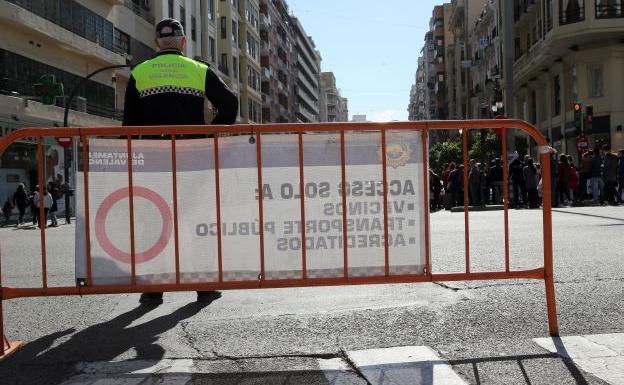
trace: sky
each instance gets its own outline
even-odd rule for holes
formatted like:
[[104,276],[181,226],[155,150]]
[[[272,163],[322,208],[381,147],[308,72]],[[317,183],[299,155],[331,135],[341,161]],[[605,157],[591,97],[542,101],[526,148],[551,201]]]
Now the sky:
[[348,98],[350,119],[355,114],[366,114],[369,121],[378,121],[407,120],[410,88],[414,81],[417,68],[417,60],[424,43],[424,36],[428,29],[434,5],[443,4],[443,0],[386,0],[382,2],[367,0],[287,0],[290,12],[298,18],[306,31],[313,39],[322,56],[321,70],[334,72],[342,96]]

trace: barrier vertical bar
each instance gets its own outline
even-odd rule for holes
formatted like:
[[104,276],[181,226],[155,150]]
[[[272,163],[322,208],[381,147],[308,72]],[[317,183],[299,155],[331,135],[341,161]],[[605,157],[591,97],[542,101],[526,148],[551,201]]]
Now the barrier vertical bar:
[[466,266],[465,271],[467,274],[470,273],[470,247],[469,224],[469,200],[468,195],[469,191],[468,172],[468,129],[463,127],[462,136],[462,147],[464,171],[463,175],[464,187],[464,209],[465,231],[465,260]]
[[44,204],[44,186],[45,181],[44,176],[44,164],[43,141],[43,137],[39,136],[37,138],[38,161],[39,199],[39,215],[38,224],[40,228],[41,249],[42,281],[42,287],[47,289],[47,274],[46,237],[45,230],[47,222],[47,219],[45,215]]
[[298,134],[298,148],[299,164],[300,204],[301,229],[302,259],[302,275],[303,279],[307,279],[307,265],[305,223],[306,225],[305,214],[305,208],[304,167],[303,144],[303,135],[300,131]]
[[178,205],[177,182],[177,164],[176,141],[176,137],[173,133],[171,136],[172,170],[173,196],[174,231],[174,239],[175,261],[175,274],[176,284],[180,285],[180,268],[179,245],[178,213]]
[[347,227],[347,208],[346,185],[346,151],[345,134],[344,130],[340,130],[341,150],[341,188],[342,208],[343,206],[342,215],[343,245],[343,277],[348,279],[348,250]]
[[130,134],[127,137],[127,159],[129,190],[129,209],[130,231],[131,260],[131,284],[136,286],[136,265],[135,244],[134,221],[133,187],[133,176],[132,161],[133,157],[131,139],[132,141]]
[[86,285],[91,287],[92,283],[92,259],[91,252],[90,229],[90,206],[89,202],[90,197],[89,190],[89,139],[85,136],[81,136],[82,148],[83,183],[84,205],[85,240],[86,264],[86,272],[87,276]]
[[388,199],[387,176],[386,139],[386,129],[382,127],[381,132],[382,165],[383,169],[382,174],[383,196],[384,218],[384,239],[385,271],[385,275],[387,278],[390,274],[389,267],[389,242],[388,238],[389,234],[388,229]]
[[221,213],[220,190],[220,174],[219,151],[218,142],[219,134],[215,132],[214,137],[214,164],[215,178],[216,210],[217,232],[217,240],[218,262],[218,280],[220,283],[223,282],[222,253],[222,244],[221,221]]
[[430,214],[429,209],[429,177],[428,152],[427,140],[428,130],[428,125],[421,129],[422,151],[423,168],[424,184],[423,182],[424,197],[425,221],[424,219],[425,243],[425,274],[431,275],[430,251],[429,217]]
[[559,331],[557,316],[554,282],[553,263],[552,236],[552,203],[551,196],[552,192],[551,179],[551,159],[550,148],[546,148],[545,150],[541,150],[542,178],[543,212],[544,253],[544,274],[547,306],[549,330],[551,336],[559,336]]
[[508,216],[509,200],[508,175],[507,145],[507,129],[505,126],[502,130],[502,144],[503,178],[503,188],[504,210],[504,226],[505,248],[505,270],[508,274],[510,271],[510,258],[509,235],[509,220]]
[[264,233],[264,222],[263,199],[263,188],[262,173],[261,134],[260,130],[255,127],[251,129],[257,129],[257,139],[256,143],[257,159],[258,185],[258,198],[259,220],[260,246],[260,269],[261,271],[259,279],[261,285],[265,277]]

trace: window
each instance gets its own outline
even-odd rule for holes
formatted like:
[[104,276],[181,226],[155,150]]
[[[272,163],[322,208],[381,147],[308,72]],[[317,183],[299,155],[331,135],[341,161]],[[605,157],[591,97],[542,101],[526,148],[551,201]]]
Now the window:
[[221,59],[218,67],[220,71],[227,75],[229,75],[228,64],[228,57],[227,53],[223,53],[221,56]]
[[114,51],[120,54],[130,54],[130,36],[116,28],[114,30]]
[[596,19],[605,18],[618,18],[623,17],[622,8],[622,0],[596,0]]
[[238,41],[238,33],[237,22],[233,20],[232,21],[232,41],[233,43],[237,43]]
[[245,5],[245,15],[246,19],[251,26],[256,30],[258,30],[258,10],[253,7],[253,5],[250,0],[246,0]]
[[209,37],[209,47],[210,61],[214,63],[215,61],[215,54],[216,48],[215,39],[211,37]]
[[550,31],[553,27],[553,0],[546,0],[546,11],[545,28],[546,32]]
[[602,64],[597,64],[589,66],[589,70],[590,98],[596,98],[604,96],[603,71]]
[[225,39],[227,35],[227,29],[226,31],[227,21],[225,16],[222,16],[220,19],[220,35],[221,39]]
[[[33,84],[38,83],[41,74],[53,74],[59,82],[64,85],[65,90],[74,90],[83,81],[83,77],[62,70],[5,50],[0,49],[0,89],[17,92],[22,95],[34,95]],[[87,99],[87,113],[111,118],[115,117],[115,92],[114,88],[92,80],[87,80],[83,87],[78,88],[77,95]],[[63,103],[63,99],[57,99],[58,106]]]
[[247,32],[247,41],[246,39],[247,52],[249,56],[257,60],[258,60],[258,51],[259,43],[253,36],[250,32]]
[[182,6],[181,5],[179,9],[180,11],[180,15],[179,20],[185,32],[186,32],[186,17],[185,8]]
[[43,18],[93,42],[109,50],[113,51],[113,24],[104,18],[95,13],[73,0],[61,0],[44,2],[42,1],[8,0],[13,3]]
[[554,95],[554,107],[553,112],[554,110],[554,116],[557,116],[561,114],[561,88],[560,77],[561,76],[557,75],[554,78],[554,85],[553,89]]
[[195,16],[191,16],[191,37],[192,41],[196,41],[196,20]]
[[214,21],[215,19],[215,9],[214,0],[208,0],[208,19]]
[[233,75],[235,79],[238,79],[239,77],[238,61],[237,57],[233,57],[233,66],[232,64]]
[[172,0],[168,0],[168,13],[170,18],[174,18],[174,1]]
[[561,25],[568,24],[578,22],[584,20],[584,0],[559,0],[559,12],[560,10],[559,20]]
[[255,68],[250,65],[248,65],[248,86],[259,92],[260,92],[261,83],[260,76],[259,72],[254,69]]
[[259,103],[258,103],[254,100],[252,98],[248,98],[248,120],[258,122],[260,122],[261,118],[261,112]]

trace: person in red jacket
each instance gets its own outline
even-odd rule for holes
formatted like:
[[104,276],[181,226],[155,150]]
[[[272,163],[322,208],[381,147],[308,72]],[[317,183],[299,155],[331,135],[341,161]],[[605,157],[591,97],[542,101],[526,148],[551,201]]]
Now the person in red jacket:
[[578,194],[577,190],[579,186],[579,174],[577,169],[573,162],[573,159],[571,155],[568,155],[569,169],[569,175],[570,173],[569,181],[569,185],[568,183],[569,188],[570,196],[573,203],[578,203],[581,198],[581,194]]

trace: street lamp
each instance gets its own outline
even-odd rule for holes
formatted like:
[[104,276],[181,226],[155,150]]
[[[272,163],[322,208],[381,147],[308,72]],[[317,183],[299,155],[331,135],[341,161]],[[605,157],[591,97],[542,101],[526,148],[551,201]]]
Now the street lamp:
[[[125,64],[121,65],[114,65],[103,67],[87,75],[74,87],[70,93],[65,106],[64,117],[64,127],[68,127],[68,117],[70,106],[78,91],[89,79],[97,74],[107,70],[132,67],[132,64]],[[70,153],[67,148],[63,148],[64,164],[64,176],[65,182],[69,187],[69,173]],[[69,191],[65,191],[65,215],[66,223],[70,224],[70,206]],[[132,60],[129,55],[126,60]]]

